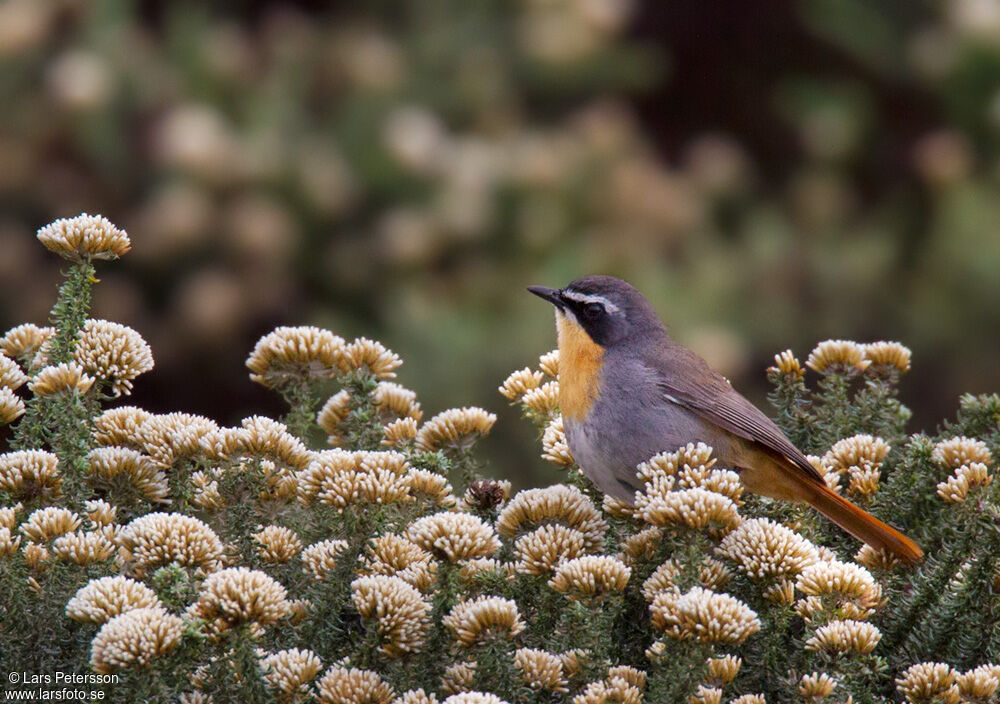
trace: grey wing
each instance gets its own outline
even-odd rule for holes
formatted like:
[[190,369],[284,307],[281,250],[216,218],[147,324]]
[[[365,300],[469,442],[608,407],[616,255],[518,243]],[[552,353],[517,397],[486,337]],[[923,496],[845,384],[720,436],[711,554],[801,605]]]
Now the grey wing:
[[814,480],[825,483],[821,475],[770,418],[734,389],[725,377],[712,370],[705,361],[692,352],[672,343],[654,362],[660,372],[660,387],[667,400],[682,406],[721,428],[758,445],[770,453],[784,457]]

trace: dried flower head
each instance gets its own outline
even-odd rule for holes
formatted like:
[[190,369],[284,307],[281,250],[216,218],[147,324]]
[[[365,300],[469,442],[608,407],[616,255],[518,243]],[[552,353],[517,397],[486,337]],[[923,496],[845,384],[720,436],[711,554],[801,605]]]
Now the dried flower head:
[[442,621],[462,646],[469,647],[490,637],[512,638],[524,630],[526,624],[521,620],[516,603],[510,599],[488,596],[482,596],[477,599],[459,602]]
[[339,556],[347,549],[348,543],[343,540],[330,539],[316,543],[305,548],[302,552],[302,558],[308,570],[316,580],[322,580],[336,567]]
[[136,406],[122,406],[110,409],[97,416],[94,421],[94,432],[95,440],[101,445],[111,445],[128,447],[132,449],[142,449],[143,442],[140,432],[142,425],[154,415]]
[[9,388],[5,387],[0,387],[0,424],[10,424],[16,420],[25,413],[25,406],[20,397]]
[[223,546],[217,535],[203,522],[195,518],[177,513],[154,512],[141,516],[128,523],[119,536],[119,542],[128,553],[136,575],[142,577],[146,572],[171,563],[197,568],[205,572],[212,572],[219,568],[223,555]]
[[818,344],[812,351],[807,360],[806,365],[815,371],[822,373],[829,371],[834,373],[855,370],[862,371],[868,367],[871,362],[865,358],[865,347],[855,342],[844,340],[827,340]]
[[27,382],[29,377],[24,373],[18,363],[4,354],[0,352],[0,386],[10,391],[15,390]]
[[487,512],[500,506],[509,498],[511,485],[509,481],[503,480],[483,479],[470,482],[459,506],[464,510]]
[[277,525],[269,525],[250,535],[258,544],[257,553],[265,563],[278,564],[287,562],[295,558],[302,550],[302,542],[292,530],[286,527]]
[[378,383],[372,395],[372,401],[382,414],[384,420],[410,418],[418,422],[422,419],[423,413],[415,392],[393,382],[383,381]]
[[683,595],[669,590],[658,593],[650,607],[653,625],[673,638],[682,640],[691,638],[706,643],[740,644],[749,636],[760,630],[761,625],[756,613],[739,600],[729,595],[715,593],[696,586]]
[[616,558],[603,555],[587,555],[566,561],[557,566],[554,575],[548,583],[552,589],[566,594],[572,599],[600,596],[615,592],[621,592],[625,587],[631,575],[631,569]]
[[399,657],[407,653],[415,652],[423,646],[427,631],[431,605],[423,599],[420,591],[398,577],[382,575],[357,578],[351,583],[352,601],[362,618],[376,621],[381,651],[389,657]]
[[519,573],[536,575],[549,574],[565,561],[582,556],[585,552],[586,537],[579,531],[560,524],[548,524],[518,538],[515,544],[515,554],[517,558],[516,568]]
[[780,374],[800,380],[804,377],[805,371],[802,367],[799,361],[794,355],[793,351],[789,349],[774,355],[775,366],[767,368],[767,372]]
[[796,576],[818,560],[818,553],[812,543],[793,531],[766,518],[745,520],[722,540],[716,552],[736,563],[738,569],[754,579],[779,579]]
[[344,364],[345,347],[344,340],[327,330],[312,326],[280,327],[259,339],[246,361],[251,380],[269,388],[280,388],[292,382],[308,380],[314,377],[329,378]]
[[52,546],[53,552],[62,560],[84,566],[105,561],[115,555],[117,548],[114,542],[103,531],[93,531],[91,532],[75,532],[62,535],[54,540]]
[[443,508],[455,507],[456,501],[453,494],[453,489],[444,476],[433,471],[411,467],[408,472],[410,479],[410,493],[415,498],[427,498],[434,504]]
[[420,518],[411,524],[407,530],[407,537],[419,546],[437,556],[452,562],[482,557],[491,557],[501,546],[491,527],[476,516],[466,513],[443,512]]
[[851,652],[865,654],[872,652],[881,638],[881,633],[877,627],[864,621],[846,619],[831,622],[819,627],[805,643],[805,649],[815,651],[822,651],[829,654],[835,654]]
[[803,675],[798,686],[798,693],[808,702],[815,702],[833,693],[836,683],[827,673],[814,673]]
[[160,600],[150,588],[140,582],[121,576],[109,576],[89,581],[85,586],[80,588],[68,602],[65,609],[67,616],[75,621],[98,624],[102,624],[114,617],[134,609],[160,606]]
[[360,568],[363,573],[398,577],[405,582],[422,591],[427,591],[435,584],[437,573],[437,564],[430,553],[406,538],[395,534],[387,534],[371,540],[368,546]]
[[5,453],[0,456],[0,489],[16,497],[29,499],[38,496],[55,498],[61,494],[62,475],[58,469],[58,459],[56,455],[42,450],[26,450]]
[[150,371],[154,365],[151,349],[139,333],[127,326],[103,320],[88,319],[84,324],[77,340],[74,352],[74,359],[90,376],[110,382],[113,396],[127,395],[131,393],[132,381],[141,374]]
[[451,449],[462,450],[468,449],[480,436],[488,434],[497,419],[495,415],[477,407],[463,407],[465,408],[450,409],[438,414],[422,425],[416,438],[416,444],[419,450],[430,451]]
[[335,665],[327,670],[316,685],[319,701],[325,704],[389,704],[395,696],[392,688],[374,671],[343,667]]
[[821,461],[828,471],[841,475],[848,473],[850,480],[848,492],[865,497],[873,495],[878,489],[880,478],[880,467],[890,450],[890,446],[880,438],[865,434],[859,434],[839,441],[825,454]]
[[126,667],[146,667],[155,658],[170,652],[180,643],[183,629],[183,620],[168,613],[162,607],[144,607],[130,610],[112,618],[103,625],[92,643],[90,664],[94,672],[108,674]]
[[905,670],[900,678],[896,679],[897,690],[904,695],[907,701],[916,704],[931,704],[931,702],[947,702],[951,704],[957,704],[960,700],[959,690],[955,682],[955,673],[949,665],[943,663],[925,662],[913,665]]
[[278,691],[288,699],[296,695],[305,695],[309,693],[308,685],[316,677],[322,666],[320,658],[310,650],[293,648],[266,655],[258,661],[263,678],[270,688]]
[[95,382],[94,378],[86,374],[81,366],[74,361],[53,366],[46,366],[34,376],[28,385],[30,390],[38,396],[50,396],[65,393],[76,393],[83,394],[90,390]]
[[417,421],[412,418],[403,418],[393,421],[384,426],[384,439],[381,444],[393,447],[399,447],[407,444],[415,439],[418,433]]
[[87,479],[92,485],[105,490],[134,490],[149,502],[158,503],[169,503],[169,487],[166,475],[157,469],[149,458],[137,451],[122,447],[109,446],[93,449],[87,456]]
[[738,674],[742,664],[742,659],[733,655],[724,655],[710,658],[707,662],[708,670],[708,684],[715,686],[721,686],[733,681]]
[[556,349],[544,354],[539,357],[539,367],[544,374],[556,380],[559,375],[559,351]]
[[882,368],[889,369],[895,369],[904,373],[910,370],[911,362],[911,350],[898,342],[883,341],[863,345],[865,357],[871,364],[874,369]]
[[84,213],[75,217],[59,219],[39,229],[36,238],[49,250],[71,261],[79,261],[85,259],[117,259],[129,251],[131,247],[130,241],[125,231],[118,228],[104,217]]
[[845,613],[849,618],[864,619],[871,615],[882,603],[882,588],[874,579],[870,572],[859,565],[832,560],[817,562],[805,568],[800,574],[796,583],[796,588],[807,596],[822,597],[831,602],[834,610]]
[[38,509],[31,513],[25,522],[20,525],[20,531],[27,540],[39,543],[45,543],[65,534],[75,531],[81,524],[81,517],[74,512],[64,508],[52,506]]
[[543,382],[544,376],[541,372],[525,368],[511,373],[498,389],[498,390],[504,397],[513,402],[518,402],[530,390],[538,388]]
[[518,493],[508,502],[499,515],[496,522],[498,532],[507,537],[514,537],[520,533],[532,530],[543,525],[558,523],[577,530],[585,536],[585,548],[589,553],[602,550],[607,524],[601,514],[588,497],[575,487],[563,484],[558,484],[546,488],[525,490]]
[[988,702],[995,696],[1000,685],[1000,668],[991,664],[985,664],[969,670],[961,674],[955,673],[955,682],[958,688],[962,701],[983,702]]
[[575,462],[567,442],[561,415],[556,415],[546,426],[542,439],[542,458],[560,467],[569,467]]
[[559,385],[558,381],[550,381],[536,388],[528,390],[521,399],[521,402],[529,412],[537,416],[548,417],[557,411],[559,406]]
[[977,439],[957,436],[950,439],[937,443],[932,452],[932,459],[940,465],[954,469],[973,463],[992,464],[992,455],[985,443]]
[[17,359],[30,366],[34,364],[34,359],[42,349],[43,345],[55,335],[55,329],[51,327],[41,327],[28,323],[24,323],[8,330],[0,340],[0,351],[12,359]]
[[241,624],[250,623],[260,626],[270,625],[289,615],[290,608],[286,596],[286,590],[282,585],[264,572],[243,567],[222,569],[209,575],[202,585],[198,600],[187,609],[190,616],[205,620],[214,632],[221,633]]
[[950,477],[937,485],[937,494],[947,503],[952,504],[959,503],[965,500],[972,489],[989,485],[992,481],[992,477],[989,473],[986,464],[976,462],[958,467]]
[[524,648],[515,650],[514,662],[521,674],[521,678],[527,686],[533,689],[542,689],[563,692],[567,691],[567,682],[563,672],[563,665],[561,659],[557,656],[544,650]]

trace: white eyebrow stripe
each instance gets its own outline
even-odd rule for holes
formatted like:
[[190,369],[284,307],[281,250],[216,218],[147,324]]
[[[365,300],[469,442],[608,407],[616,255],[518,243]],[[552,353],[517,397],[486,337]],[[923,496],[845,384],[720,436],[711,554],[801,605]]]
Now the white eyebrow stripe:
[[598,303],[602,304],[608,313],[617,313],[620,308],[605,297],[598,295],[585,294],[570,290],[565,290],[561,293],[563,297],[585,304],[594,303]]

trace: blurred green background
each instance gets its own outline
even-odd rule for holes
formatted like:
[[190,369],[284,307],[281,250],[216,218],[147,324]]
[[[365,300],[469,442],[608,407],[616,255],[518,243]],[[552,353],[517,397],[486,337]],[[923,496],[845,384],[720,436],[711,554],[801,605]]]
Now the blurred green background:
[[101,270],[95,314],[132,325],[151,342],[158,366],[138,384],[133,401],[155,411],[188,410],[231,423],[252,412],[282,413],[278,399],[248,381],[243,361],[257,338],[279,324],[319,324],[344,335],[377,337],[406,359],[398,380],[419,392],[428,416],[453,405],[480,404],[502,417],[488,444],[494,474],[533,484],[546,479],[533,434],[495,391],[507,373],[555,346],[551,310],[522,290],[528,284],[558,285],[596,271],[625,277],[648,293],[678,339],[695,348],[756,401],[764,404],[764,370],[774,352],[791,346],[802,359],[821,338],[896,339],[912,347],[915,366],[902,387],[919,429],[952,412],[960,391],[995,391],[1000,385],[1000,4],[994,0],[781,0],[751,3],[638,0],[446,0],[346,2],[129,2],[125,0],[3,0],[0,20],[0,331],[24,321],[43,323],[54,297],[60,263],[33,240],[34,230],[55,218],[96,211],[129,230],[134,252]]

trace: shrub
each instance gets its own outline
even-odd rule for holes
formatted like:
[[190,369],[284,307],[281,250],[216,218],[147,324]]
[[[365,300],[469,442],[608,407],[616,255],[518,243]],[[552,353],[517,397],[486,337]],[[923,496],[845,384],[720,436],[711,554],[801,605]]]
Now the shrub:
[[19,325],[0,339],[5,420],[12,425],[10,448],[0,461],[0,670],[113,673],[119,681],[87,684],[114,701],[498,702],[771,702],[994,701],[1000,684],[1000,536],[994,456],[1000,447],[1000,396],[964,396],[957,415],[933,435],[905,433],[909,412],[896,397],[897,382],[910,366],[909,350],[896,343],[823,342],[802,365],[791,352],[780,353],[768,373],[780,424],[835,488],[918,540],[928,557],[913,569],[856,542],[806,508],[743,494],[736,474],[715,464],[711,448],[699,443],[670,449],[636,468],[645,485],[633,507],[599,494],[574,464],[558,412],[558,357],[553,352],[506,380],[499,390],[538,428],[542,457],[565,471],[565,483],[511,494],[509,482],[482,478],[474,447],[496,418],[481,408],[450,409],[425,420],[415,394],[393,381],[402,360],[376,341],[346,339],[315,327],[283,327],[262,338],[246,362],[253,380],[283,395],[290,409],[281,421],[252,415],[233,428],[186,413],[154,414],[119,402],[154,361],[139,332],[87,316],[95,262],[128,252],[128,236],[103,219],[83,216],[42,228],[40,239],[69,262],[49,326]]

